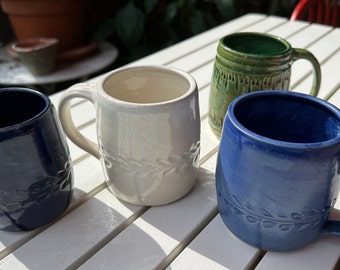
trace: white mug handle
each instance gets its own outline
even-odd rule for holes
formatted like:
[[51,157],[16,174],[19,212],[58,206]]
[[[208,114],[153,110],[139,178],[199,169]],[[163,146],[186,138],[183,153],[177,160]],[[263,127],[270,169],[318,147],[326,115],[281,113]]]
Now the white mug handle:
[[84,150],[91,154],[98,159],[100,158],[98,147],[96,143],[88,139],[83,135],[79,131],[75,126],[72,118],[71,111],[70,101],[74,98],[82,98],[87,100],[94,104],[95,92],[95,84],[87,83],[81,83],[71,86],[62,96],[59,105],[59,115],[60,121],[64,131],[69,138],[78,146]]

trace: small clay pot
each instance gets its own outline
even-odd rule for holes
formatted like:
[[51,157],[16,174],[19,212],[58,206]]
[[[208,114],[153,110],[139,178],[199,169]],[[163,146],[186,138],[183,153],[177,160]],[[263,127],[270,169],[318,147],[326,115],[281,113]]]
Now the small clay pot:
[[55,38],[34,38],[28,39],[13,43],[11,48],[18,56],[21,61],[26,67],[33,75],[42,75],[50,73],[55,67],[58,45],[59,41]]

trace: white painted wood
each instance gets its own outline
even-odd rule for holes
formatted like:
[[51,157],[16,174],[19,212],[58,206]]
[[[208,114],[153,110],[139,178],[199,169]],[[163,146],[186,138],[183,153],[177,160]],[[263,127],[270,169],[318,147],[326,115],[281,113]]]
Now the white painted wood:
[[153,207],[145,213],[130,226],[110,242],[81,267],[79,269],[108,269],[111,265],[118,269],[153,269],[159,265],[173,249],[188,237],[188,236],[203,219],[210,215],[214,208],[216,207],[214,177],[213,173],[201,169],[199,175],[197,183],[189,194],[183,198],[171,204],[157,207]]
[[[302,32],[296,33],[292,36],[287,39],[293,47],[298,48],[303,48],[309,50],[311,45],[316,42],[324,35],[326,35],[329,29],[318,26],[310,26],[306,28],[302,29]],[[312,65],[306,60],[298,60],[293,63],[292,68],[291,80],[291,84],[290,88],[294,90],[301,81],[305,79],[312,70]],[[304,91],[305,93],[309,93],[312,84],[310,83]],[[322,60],[317,58],[322,56],[313,51],[314,56],[320,61]]]
[[213,150],[218,147],[219,144],[219,140],[214,134],[210,128],[208,121],[208,118],[205,118],[201,123],[201,158],[202,158]]
[[335,90],[337,90],[330,98],[328,101],[333,104],[337,106],[339,109],[340,107],[340,82],[336,85]]
[[271,16],[269,17],[266,18],[266,19],[254,24],[250,25],[247,27],[241,30],[241,32],[267,32],[274,28],[279,27],[287,22],[287,19],[279,17]]
[[[80,127],[84,126],[90,122],[96,121],[95,120],[95,109],[94,105],[90,102],[88,101],[82,100],[82,103],[71,107],[71,111],[74,123],[76,127]],[[80,99],[77,99],[78,103]]]
[[[338,50],[332,57],[332,58],[328,60],[321,65],[322,79],[322,81],[320,91],[318,96],[322,98],[326,98],[329,93],[338,89],[339,87],[339,80],[340,72],[338,68],[338,66],[340,62],[340,50]],[[301,92],[305,92],[304,90],[309,88],[312,82],[312,76],[309,76],[307,79],[302,82],[299,86],[299,88]],[[335,105],[340,106],[340,103],[336,103]],[[340,43],[340,38],[339,36],[338,42]]]
[[[194,77],[198,84],[200,90],[205,87],[209,85],[210,83],[213,71],[213,65],[214,57],[216,52],[214,52],[209,63],[207,63],[204,65],[193,71],[190,71],[191,75]],[[200,105],[201,106],[202,106],[201,102]]]
[[207,117],[209,105],[209,98],[210,88],[210,84],[208,84],[208,85],[201,89],[200,93],[199,91],[200,108],[200,112],[201,118],[203,117]]
[[[333,60],[333,55],[339,50],[340,46],[340,30],[338,31],[325,31],[324,27],[320,27],[316,29],[321,31],[322,35],[315,35],[315,29],[311,34],[310,32],[303,34],[308,36],[311,35],[317,37],[313,43],[307,49],[312,52],[321,64],[321,70],[322,74],[321,85],[320,91],[318,96],[324,99],[328,92],[332,90],[332,87],[327,86],[329,74],[337,70],[329,67],[324,68],[323,66],[331,56]],[[311,66],[308,62],[304,60],[294,62],[292,70],[292,80],[291,85],[294,91],[308,93],[312,83]],[[337,80],[337,76],[331,81]],[[307,30],[313,29],[311,26]],[[305,79],[301,82],[303,78]],[[308,44],[308,41],[305,43]]]
[[335,269],[336,263],[340,256],[340,238],[328,237],[307,246],[294,251],[288,252],[268,252],[260,262],[256,270],[270,270],[274,269],[276,270],[299,269],[318,270]]
[[9,268],[15,265],[19,261],[23,264],[17,269],[64,269],[66,268],[108,235],[121,226],[123,222],[141,208],[133,205],[122,203],[111,193],[105,189],[91,200],[87,202],[41,233],[33,239],[0,262],[0,269]]
[[304,28],[308,27],[309,25],[309,23],[304,21],[290,21],[288,20],[283,24],[268,31],[269,34],[276,35],[282,38],[288,38],[293,35],[296,34],[298,34]]
[[74,172],[74,187],[73,198],[72,203],[77,201],[99,186],[106,182],[105,180],[102,168],[99,160],[94,157],[90,156],[81,162],[80,162],[73,166]]
[[[168,267],[169,270],[184,269],[190,270],[193,269],[201,270],[210,269],[246,269],[257,259],[260,254],[259,250],[247,244],[240,240],[231,233],[224,224],[219,214],[217,215],[184,250],[179,255]],[[215,154],[206,162],[201,166],[205,169],[211,172],[215,170],[217,154]]]
[[167,270],[175,270],[179,269],[186,270],[196,269],[194,270],[219,269],[237,269],[239,270],[246,269],[257,259],[261,252],[256,248],[249,245],[235,237],[227,228],[219,215],[218,215],[190,244],[171,264]]

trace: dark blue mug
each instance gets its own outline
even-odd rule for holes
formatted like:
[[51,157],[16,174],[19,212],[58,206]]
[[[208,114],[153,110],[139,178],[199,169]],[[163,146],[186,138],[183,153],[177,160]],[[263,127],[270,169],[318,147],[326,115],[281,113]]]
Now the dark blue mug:
[[61,215],[68,206],[72,197],[73,181],[73,175],[69,151],[56,111],[48,97],[39,92],[25,88],[12,87],[0,89],[0,229],[10,231],[31,230],[47,224]]
[[235,99],[228,108],[223,127],[216,169],[216,185],[218,205],[221,217],[231,232],[244,241],[261,249],[277,251],[287,251],[303,246],[317,239],[322,235],[329,234],[340,236],[340,221],[332,221],[328,219],[330,213],[337,199],[340,183],[339,173],[340,153],[340,110],[324,100],[308,95],[286,91],[273,90],[245,94]]

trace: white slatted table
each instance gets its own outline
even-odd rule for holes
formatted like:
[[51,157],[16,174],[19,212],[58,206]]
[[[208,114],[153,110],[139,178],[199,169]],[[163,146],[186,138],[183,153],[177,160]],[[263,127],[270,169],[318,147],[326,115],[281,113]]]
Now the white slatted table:
[[[295,47],[306,48],[314,53],[321,64],[323,78],[319,96],[340,107],[340,69],[340,30],[316,24],[310,25],[304,22],[291,22],[283,18],[253,14],[249,14],[130,64],[133,65],[148,65],[153,64],[177,67],[191,73],[198,82],[202,131],[201,136],[201,166],[197,183],[192,191],[182,199],[171,204],[158,207],[142,207],[130,205],[117,200],[106,188],[104,178],[99,161],[69,142],[75,171],[75,191],[71,206],[61,218],[50,225],[31,232],[15,233],[0,232],[0,269],[169,269],[340,269],[340,239],[332,237],[325,238],[295,251],[283,253],[265,252],[244,243],[231,234],[222,222],[217,209],[215,191],[214,174],[216,157],[219,142],[212,133],[207,122],[209,86],[218,40],[225,35],[237,31],[257,31],[278,35],[286,39]],[[92,105],[88,102],[80,101],[72,104],[76,122],[86,136],[96,139],[94,112]],[[293,65],[291,87],[295,91],[308,93],[311,83],[311,65],[303,59]],[[332,214],[334,218],[340,220],[340,200]],[[56,105],[61,93],[51,97]]]

